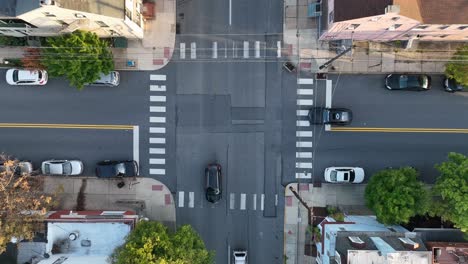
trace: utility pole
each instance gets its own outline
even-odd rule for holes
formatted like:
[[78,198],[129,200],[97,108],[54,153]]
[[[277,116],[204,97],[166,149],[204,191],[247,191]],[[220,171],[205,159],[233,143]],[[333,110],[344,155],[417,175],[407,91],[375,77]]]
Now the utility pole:
[[355,46],[353,45],[351,46],[333,58],[329,60],[319,67],[320,71],[321,70],[329,66],[332,62],[336,60],[351,50]]

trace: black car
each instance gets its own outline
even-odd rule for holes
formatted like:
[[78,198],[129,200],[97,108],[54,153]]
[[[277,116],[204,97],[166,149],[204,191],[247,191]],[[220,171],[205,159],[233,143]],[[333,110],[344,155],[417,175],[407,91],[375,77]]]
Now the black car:
[[98,163],[96,169],[96,173],[97,177],[102,178],[125,177],[131,177],[138,176],[138,172],[139,170],[137,162],[133,160],[121,161],[114,161],[106,160]]
[[205,193],[207,201],[211,202],[212,203],[216,203],[220,200],[222,196],[221,181],[221,166],[218,164],[214,163],[209,165],[205,168],[205,179],[206,177]]
[[324,124],[343,125],[347,125],[351,123],[353,117],[351,109],[341,108],[329,108],[315,107],[310,109],[308,114],[309,120],[311,124]]
[[450,92],[454,92],[461,91],[465,90],[468,91],[468,87],[464,86],[456,81],[455,79],[449,78],[444,78],[444,85],[445,91]]
[[419,91],[428,91],[431,87],[431,77],[426,75],[410,74],[391,74],[386,77],[385,81],[385,85],[387,89],[392,90],[398,90]]

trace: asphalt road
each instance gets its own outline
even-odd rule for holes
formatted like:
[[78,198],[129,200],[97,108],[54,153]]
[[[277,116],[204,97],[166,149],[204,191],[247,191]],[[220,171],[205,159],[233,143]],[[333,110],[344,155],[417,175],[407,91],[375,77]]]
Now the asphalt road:
[[[464,114],[468,106],[468,95],[463,93],[447,93],[442,90],[442,76],[433,76],[433,86],[430,91],[420,92],[390,91],[383,87],[384,75],[336,75],[330,77],[333,81],[333,89],[332,106],[350,108],[353,112],[353,121],[350,127],[359,127],[365,129],[376,127],[383,128],[433,128],[443,129],[447,128],[468,129],[468,116]],[[331,131],[324,131],[322,127],[317,127],[314,139],[314,180],[323,181],[323,169],[330,166],[360,166],[364,168],[368,177],[379,170],[388,167],[413,166],[420,171],[421,179],[428,183],[433,183],[437,176],[437,172],[434,168],[434,164],[439,163],[445,160],[448,152],[453,151],[468,154],[468,134],[459,133],[423,133],[419,132],[409,133],[355,132]],[[325,101],[324,82],[317,86],[316,105],[323,106]]]

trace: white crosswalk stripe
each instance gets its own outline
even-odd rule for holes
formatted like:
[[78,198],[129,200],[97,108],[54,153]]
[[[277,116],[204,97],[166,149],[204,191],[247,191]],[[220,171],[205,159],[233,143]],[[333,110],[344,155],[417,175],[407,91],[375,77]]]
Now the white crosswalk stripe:
[[150,106],[150,112],[152,112],[165,113],[166,111],[166,107],[164,106]]
[[296,126],[301,127],[306,127],[310,126],[310,122],[307,120],[297,120],[296,122]]
[[243,58],[248,58],[249,56],[249,43],[248,41],[244,41],[243,44]]
[[148,172],[152,175],[165,175],[165,169],[150,169],[150,172]]
[[296,110],[296,115],[299,116],[308,116],[309,110]]
[[307,158],[312,158],[312,152],[296,152],[296,158],[302,158],[300,159]]
[[150,164],[164,165],[165,163],[165,159],[163,158],[155,159],[157,158],[150,158],[149,163]]
[[234,193],[230,193],[230,209],[233,210],[235,205],[235,195]]
[[296,162],[296,168],[307,169],[312,169],[312,163],[310,162]]
[[188,207],[190,208],[194,208],[194,192],[189,192],[189,202]]
[[253,200],[252,209],[255,210],[256,210],[257,206],[257,194],[253,194],[253,197],[252,202]]
[[264,197],[265,199],[264,194],[261,194],[261,198],[260,209],[262,212],[264,209]]
[[150,85],[150,91],[159,92],[165,92],[166,90],[166,86],[164,85]]
[[166,81],[166,75],[162,75],[152,74],[150,76],[150,80],[153,81]]
[[153,102],[166,102],[166,96],[150,96],[150,101]]
[[255,41],[255,58],[260,58],[260,41]]
[[180,43],[180,57],[181,59],[185,59],[186,52],[185,47],[186,49],[186,44],[184,43]]
[[313,100],[311,99],[297,99],[297,105],[310,106],[314,105],[313,104]]
[[166,118],[164,117],[150,117],[150,123],[164,123],[166,122]]
[[197,43],[193,42],[191,44],[191,59],[196,59],[196,44]]
[[277,41],[277,57],[280,58],[281,56],[281,41]]
[[213,59],[217,59],[218,57],[218,55],[217,42],[213,42],[212,53],[213,51],[212,57]]
[[178,207],[184,207],[184,193],[183,191],[179,191],[178,203]]
[[[149,127],[149,132],[154,135],[158,135],[155,137],[149,137],[149,144],[159,144],[159,146],[164,146],[166,143],[166,128],[164,127],[166,122],[166,108],[165,104],[167,99],[165,94],[167,90],[165,84],[158,81],[160,81],[167,81],[166,75],[154,74],[150,74],[150,80],[160,82],[158,83],[150,82],[149,89],[152,94],[149,99],[151,103],[149,108],[149,112],[156,116],[149,116],[149,122],[152,126]],[[166,162],[165,155],[167,150],[163,147],[157,148],[149,148],[149,166],[150,164],[149,173],[151,175],[158,175],[162,176],[166,174],[166,170],[165,168]],[[184,53],[181,52],[185,58],[185,44],[180,46],[184,49]],[[182,203],[183,201],[183,195],[182,197]]]
[[296,143],[296,147],[299,148],[311,148],[312,146],[312,142],[310,141],[297,141]]
[[149,154],[165,154],[166,152],[165,153],[165,148],[150,148],[149,150]]
[[164,138],[150,138],[149,141],[150,144],[164,144],[166,143],[166,139]]
[[312,131],[296,131],[296,137],[312,137]]
[[162,134],[166,133],[166,128],[164,127],[150,127],[149,132],[152,133],[158,133]]
[[303,179],[310,179],[312,177],[310,172],[308,173],[300,172],[295,174],[296,178]]
[[309,78],[299,78],[297,82],[297,84],[313,84],[313,79]]
[[297,94],[300,95],[313,95],[313,89],[297,89]]
[[240,198],[241,199],[240,202],[240,210],[245,210],[246,208],[246,195],[245,193],[241,193]]

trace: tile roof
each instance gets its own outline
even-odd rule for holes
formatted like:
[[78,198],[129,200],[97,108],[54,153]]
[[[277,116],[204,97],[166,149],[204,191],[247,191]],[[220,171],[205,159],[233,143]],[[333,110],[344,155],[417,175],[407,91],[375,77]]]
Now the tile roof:
[[468,4],[468,0],[393,0],[395,5],[400,5],[400,14],[407,17],[412,18],[426,24],[468,24]]

